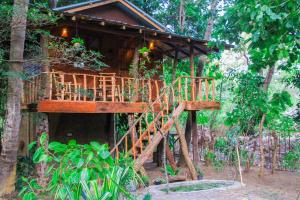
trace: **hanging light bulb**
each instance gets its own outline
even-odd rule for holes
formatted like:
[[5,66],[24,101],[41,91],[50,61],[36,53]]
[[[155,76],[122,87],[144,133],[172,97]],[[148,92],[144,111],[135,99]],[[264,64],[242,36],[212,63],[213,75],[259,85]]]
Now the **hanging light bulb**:
[[149,44],[149,49],[152,50],[155,48],[154,41],[151,41]]
[[61,37],[68,37],[69,33],[68,35],[68,30],[65,26],[62,30],[61,35]]

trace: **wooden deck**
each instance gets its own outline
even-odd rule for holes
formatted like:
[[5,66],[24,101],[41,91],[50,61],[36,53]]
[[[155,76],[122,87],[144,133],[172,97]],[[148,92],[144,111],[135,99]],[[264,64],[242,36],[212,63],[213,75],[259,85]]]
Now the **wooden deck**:
[[[37,112],[54,113],[143,113],[149,104],[142,102],[80,102],[68,101],[42,100],[37,105]],[[199,110],[208,109],[215,110],[220,109],[220,103],[216,102],[206,102],[186,102],[185,110],[189,110],[190,111],[195,110]],[[159,103],[154,105],[154,112],[159,112],[161,107]]]
[[172,103],[186,102],[185,110],[199,110],[212,109],[210,110],[220,109],[220,103],[216,101],[215,88],[215,83],[212,78],[190,77],[179,77],[171,86],[168,93],[162,91],[167,87],[163,80],[143,79],[135,79],[128,77],[118,77],[113,74],[98,75],[57,72],[52,72],[47,74],[47,80],[44,94],[41,96],[42,85],[43,85],[41,76],[34,77],[29,81],[24,83],[24,91],[22,104],[24,108],[31,108],[35,107],[38,112],[75,113],[143,113],[151,103],[155,112],[158,112],[162,106],[158,100],[161,99],[163,94],[164,103],[167,103],[169,108],[172,109]]

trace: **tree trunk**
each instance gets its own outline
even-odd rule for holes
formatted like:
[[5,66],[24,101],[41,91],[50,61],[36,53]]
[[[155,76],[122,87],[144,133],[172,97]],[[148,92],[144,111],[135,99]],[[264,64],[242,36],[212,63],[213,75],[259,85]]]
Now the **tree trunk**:
[[271,173],[273,174],[275,170],[275,169],[277,166],[277,161],[278,145],[278,138],[275,131],[274,132],[273,130],[272,135],[274,142],[272,149],[272,169]]
[[179,15],[179,27],[181,32],[185,31],[184,30],[185,22],[185,4],[184,0],[180,0]]
[[[263,128],[265,120],[266,115],[267,114],[263,113],[262,118],[260,122],[259,129],[259,133],[260,151],[260,165],[259,176],[263,176],[264,174],[264,169],[265,159],[264,152],[263,135]],[[265,79],[263,88],[265,92],[267,92],[271,81],[275,70],[275,69],[274,65],[273,67],[269,68],[267,75]]]
[[[132,63],[130,67],[130,75],[133,76],[134,80],[134,94],[131,94],[133,95],[128,98],[130,98],[132,102],[136,102],[138,99],[138,85],[139,67],[139,49],[142,47],[139,45],[136,46],[135,50]],[[133,145],[132,148],[134,160],[136,157],[137,153],[135,145],[137,138],[136,133],[136,129],[134,128],[132,128],[131,137],[131,141]],[[135,119],[134,115],[135,114],[132,113],[128,114],[128,124],[129,128],[134,125]]]
[[247,159],[246,164],[246,166],[244,172],[246,173],[250,171],[251,165],[251,161],[253,160],[255,152],[256,152],[257,143],[255,139],[253,146],[253,148],[250,154]]
[[49,4],[50,2],[50,7],[51,9],[55,9],[57,6],[57,0],[50,0]]
[[177,119],[175,119],[175,125],[179,138],[183,155],[190,172],[193,180],[197,180],[197,173],[192,161],[189,156],[188,148],[187,143],[184,136],[183,132]]
[[[5,118],[6,119],[2,139],[2,146],[0,158],[0,196],[13,192],[15,188],[16,168],[17,156],[19,144],[19,132],[21,117],[21,95],[23,91],[23,85],[22,81],[19,76],[17,77],[13,76],[8,78],[7,110]],[[14,73],[21,74],[23,70],[22,64],[23,62],[23,56],[25,39],[26,27],[28,4],[28,0],[15,0],[14,3],[11,25],[10,57],[10,65],[9,70]]]
[[216,9],[218,2],[218,0],[212,0],[210,6],[210,16],[208,20],[206,30],[204,36],[204,40],[210,40],[214,24],[214,22],[216,15]]
[[190,114],[192,114],[192,136],[193,152],[193,158],[194,164],[199,164],[200,162],[199,150],[198,143],[198,137],[197,124],[196,115],[196,111],[194,111]]
[[[185,139],[187,143],[187,148],[189,152],[191,142],[192,128],[192,117],[191,112],[188,112],[188,115],[186,123],[185,132]],[[179,156],[178,166],[181,166],[182,167],[186,165],[185,159],[181,148],[180,150],[180,158]]]
[[264,171],[265,159],[264,152],[263,135],[263,126],[265,119],[266,115],[264,113],[263,115],[259,125],[259,135],[260,151],[260,165],[259,176],[263,176],[264,175]]

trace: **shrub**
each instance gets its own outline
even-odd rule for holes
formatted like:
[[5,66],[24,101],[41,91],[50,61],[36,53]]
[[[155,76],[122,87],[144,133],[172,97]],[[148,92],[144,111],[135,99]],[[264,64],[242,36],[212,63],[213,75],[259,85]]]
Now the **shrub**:
[[[107,145],[101,145],[97,142],[93,142],[83,145],[77,144],[75,140],[71,140],[68,144],[64,144],[57,142],[52,142],[47,145],[47,135],[43,133],[40,139],[40,146],[35,152],[33,156],[33,161],[36,163],[47,163],[46,177],[48,180],[46,187],[41,187],[38,183],[37,179],[33,178],[23,178],[25,184],[19,194],[22,199],[68,199],[72,200],[87,199],[92,200],[100,199],[115,200],[122,196],[132,200],[132,196],[126,188],[126,184],[133,179],[136,174],[133,168],[132,161],[128,162],[128,158],[124,159],[120,159],[120,162],[115,161],[111,156]],[[34,143],[29,146],[34,146]]]
[[300,147],[299,145],[297,146],[292,150],[285,154],[283,158],[283,166],[288,169],[293,170],[295,170],[300,169]]

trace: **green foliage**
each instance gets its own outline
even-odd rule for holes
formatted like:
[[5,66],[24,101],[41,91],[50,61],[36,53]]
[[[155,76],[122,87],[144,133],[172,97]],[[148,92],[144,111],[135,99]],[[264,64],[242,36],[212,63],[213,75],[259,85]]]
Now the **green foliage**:
[[179,172],[178,168],[177,170],[173,170],[173,169],[168,163],[166,166],[167,173],[171,176],[177,176]]
[[[300,25],[299,12],[300,5],[299,1],[290,0],[284,1],[276,1],[252,0],[248,1],[242,0],[236,0],[226,11],[219,24],[219,35],[229,40],[238,44],[242,42],[247,44],[251,61],[252,61],[251,68],[257,71],[278,64],[282,70],[287,70],[292,67],[294,63],[299,63],[299,47],[297,43],[299,39],[299,29]],[[247,37],[241,37],[243,33],[247,34]],[[283,60],[286,62],[277,62]]]
[[198,176],[202,176],[203,178],[204,174],[204,173],[198,165],[195,165],[195,168],[197,172]]
[[215,141],[214,147],[216,151],[223,153],[226,153],[228,150],[228,142],[222,137],[217,137]]
[[[48,180],[46,187],[41,187],[34,178],[23,178],[24,185],[19,195],[24,199],[40,199],[44,197],[58,199],[112,199],[118,199],[121,194],[130,199],[132,198],[126,187],[129,181],[136,180],[133,174],[136,174],[133,168],[133,161],[124,158],[117,162],[110,156],[107,145],[101,145],[97,142],[93,142],[83,145],[77,144],[75,140],[68,141],[68,144],[64,144],[57,142],[52,142],[47,145],[47,135],[43,133],[40,139],[40,146],[35,152],[33,156],[34,163],[47,163],[48,168],[45,175]],[[34,146],[32,143],[31,148]]]
[[[84,68],[88,68],[96,70],[99,70],[104,67],[108,66],[100,60],[103,58],[103,57],[100,52],[95,51],[86,49],[87,48],[83,45],[85,41],[80,38],[73,38],[71,42],[71,44],[67,42],[61,38],[52,37],[50,42],[49,40],[49,51],[54,51],[57,55],[57,57],[49,61],[56,62],[62,62],[70,64],[77,64],[78,66],[79,67]],[[80,45],[76,45],[77,42]]]
[[71,42],[73,45],[77,43],[83,46],[85,43],[85,41],[83,39],[79,38],[72,38]]
[[143,198],[143,200],[151,200],[152,198],[152,197],[150,193],[147,193]]
[[262,88],[263,78],[259,75],[255,73],[248,72],[246,73],[238,73],[233,75],[233,77],[229,77],[229,80],[235,83],[229,90],[233,93],[232,103],[235,107],[231,111],[227,113],[227,117],[225,121],[225,125],[232,126],[236,125],[240,127],[240,132],[242,133],[251,134],[251,128],[258,124],[261,115],[261,111],[266,112],[267,110],[267,100],[266,95]]
[[293,170],[295,170],[300,169],[300,145],[296,145],[298,146],[294,146],[296,147],[284,155],[283,160],[283,166],[288,169]]

